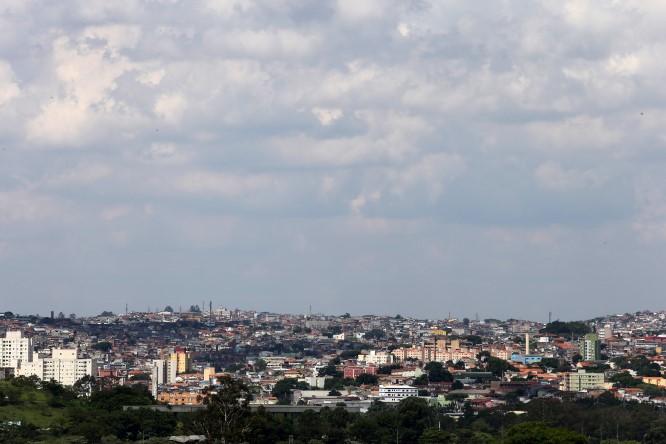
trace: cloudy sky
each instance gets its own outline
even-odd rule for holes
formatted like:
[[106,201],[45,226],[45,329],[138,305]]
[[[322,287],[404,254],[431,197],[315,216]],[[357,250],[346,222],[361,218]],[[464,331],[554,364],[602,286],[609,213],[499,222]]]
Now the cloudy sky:
[[4,0],[0,6],[0,307],[22,313],[125,311],[201,304],[280,312],[373,313],[439,318],[449,316],[546,319],[582,319],[610,313],[664,308],[666,254],[666,3],[661,0],[593,1],[346,0],[54,1]]

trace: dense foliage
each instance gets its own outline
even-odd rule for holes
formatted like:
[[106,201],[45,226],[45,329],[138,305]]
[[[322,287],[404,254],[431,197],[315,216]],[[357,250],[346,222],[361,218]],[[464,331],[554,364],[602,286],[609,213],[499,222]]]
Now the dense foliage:
[[123,411],[123,405],[144,406],[155,404],[152,396],[144,386],[131,387],[123,386],[105,388],[105,384],[90,378],[74,387],[65,387],[54,381],[40,381],[36,378],[17,377],[6,381],[0,381],[0,442],[16,443],[39,442],[108,442],[128,440],[130,441],[170,436],[176,432],[176,420],[173,414],[157,412],[145,409]]
[[[554,398],[533,399],[527,404],[516,402],[491,409],[476,412],[462,400],[456,399],[449,406],[436,406],[422,398],[408,398],[396,405],[376,403],[364,414],[350,413],[341,405],[291,416],[272,416],[263,408],[251,412],[249,404],[251,389],[238,380],[223,378],[220,386],[207,398],[207,408],[199,413],[163,413],[145,409],[122,411],[124,405],[145,406],[155,402],[144,387],[108,387],[96,381],[85,381],[78,389],[65,387],[53,382],[41,382],[33,378],[18,377],[7,381],[0,381],[0,422],[21,420],[21,425],[3,423],[0,427],[0,442],[105,443],[140,441],[165,444],[170,435],[204,434],[212,442],[263,444],[292,442],[296,444],[317,443],[390,443],[417,444],[440,443],[472,444],[573,443],[607,444],[625,442],[666,443],[666,418],[663,412],[650,405],[618,401],[609,391],[596,398],[564,401]],[[296,380],[286,380],[276,389],[276,394],[285,394],[298,386]],[[461,414],[455,421],[448,414],[454,409]],[[429,372],[436,373],[440,370],[432,365]]]
[[542,332],[560,335],[572,335],[580,336],[591,332],[591,328],[587,323],[580,321],[576,321],[564,322],[557,320],[546,324],[546,325]]

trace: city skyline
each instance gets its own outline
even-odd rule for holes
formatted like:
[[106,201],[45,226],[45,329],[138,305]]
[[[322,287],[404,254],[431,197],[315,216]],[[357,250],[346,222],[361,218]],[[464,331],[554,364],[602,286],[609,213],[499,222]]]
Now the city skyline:
[[561,319],[588,319],[604,312],[619,313],[662,309],[666,256],[665,106],[666,7],[655,1],[536,1],[529,4],[375,0],[277,1],[266,3],[241,0],[174,2],[128,0],[116,3],[75,1],[47,6],[35,1],[7,2],[0,11],[0,295],[8,310],[24,313],[97,313],[124,309],[125,302],[138,309],[205,300],[226,306],[281,312],[366,313],[435,317],[451,312],[463,316],[542,319],[551,311]]

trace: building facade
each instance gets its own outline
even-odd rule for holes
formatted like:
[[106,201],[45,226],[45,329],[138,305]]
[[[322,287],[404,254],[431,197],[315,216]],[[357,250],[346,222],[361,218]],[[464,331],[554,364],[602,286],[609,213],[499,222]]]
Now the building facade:
[[600,342],[597,333],[588,333],[580,342],[580,353],[583,361],[589,361],[600,360]]
[[399,402],[403,399],[410,397],[414,397],[418,396],[418,388],[406,385],[391,385],[387,386],[381,385],[379,387],[379,392],[380,400],[384,402]]
[[78,358],[78,349],[53,349],[51,357],[39,358],[37,360],[30,362],[21,361],[17,370],[18,375],[27,377],[35,375],[40,379],[47,381],[54,380],[63,385],[69,386],[74,385],[77,381],[85,376],[96,376],[97,372],[96,360],[90,358],[84,359]]
[[12,368],[16,369],[19,361],[28,362],[32,361],[33,357],[33,351],[32,338],[24,338],[21,331],[7,331],[5,338],[0,338],[0,367],[7,368]]
[[570,372],[564,373],[560,385],[560,390],[565,391],[571,391],[575,392],[587,390],[602,389],[605,387],[604,383],[605,381],[603,373],[587,373],[583,370],[576,372]]

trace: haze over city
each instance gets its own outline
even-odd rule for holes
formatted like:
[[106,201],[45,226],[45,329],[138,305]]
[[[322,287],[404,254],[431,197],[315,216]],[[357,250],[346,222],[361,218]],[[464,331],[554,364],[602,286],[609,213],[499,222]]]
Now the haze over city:
[[41,2],[5,0],[0,7],[0,247],[0,296],[5,310],[46,315],[51,311],[93,316],[103,311],[145,310],[213,302],[214,306],[286,313],[306,313],[397,314],[425,318],[463,317],[536,319],[585,319],[606,314],[663,309],[666,220],[665,140],[666,3],[657,1],[559,1],[503,2],[362,0],[186,1]]

